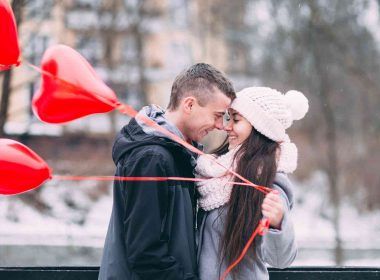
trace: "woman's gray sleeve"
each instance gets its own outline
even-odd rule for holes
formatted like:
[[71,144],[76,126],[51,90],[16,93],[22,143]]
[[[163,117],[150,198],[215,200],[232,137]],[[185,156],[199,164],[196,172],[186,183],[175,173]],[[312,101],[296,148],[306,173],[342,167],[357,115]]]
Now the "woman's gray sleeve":
[[279,191],[281,196],[284,201],[285,207],[284,215],[281,226],[281,230],[274,229],[270,229],[263,237],[263,241],[261,245],[261,251],[263,259],[266,263],[273,267],[278,268],[285,268],[291,265],[295,258],[297,254],[297,245],[296,245],[294,229],[290,213],[290,204],[288,199],[285,193],[280,187],[275,186],[273,187]]

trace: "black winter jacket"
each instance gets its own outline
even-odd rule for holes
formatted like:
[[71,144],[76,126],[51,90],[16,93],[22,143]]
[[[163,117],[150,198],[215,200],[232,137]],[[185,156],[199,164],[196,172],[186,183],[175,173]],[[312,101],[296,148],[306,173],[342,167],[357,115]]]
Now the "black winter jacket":
[[[113,194],[113,207],[105,244],[99,276],[101,280],[121,279],[162,280],[198,279],[197,270],[195,236],[194,232],[196,201],[194,184],[190,182],[174,181],[154,182],[126,182],[115,180]],[[124,127],[117,137],[113,149],[113,158],[117,167],[115,176],[170,176],[193,177],[193,169],[194,155],[181,145],[167,138],[154,135],[146,134],[136,120],[132,119],[129,124]]]

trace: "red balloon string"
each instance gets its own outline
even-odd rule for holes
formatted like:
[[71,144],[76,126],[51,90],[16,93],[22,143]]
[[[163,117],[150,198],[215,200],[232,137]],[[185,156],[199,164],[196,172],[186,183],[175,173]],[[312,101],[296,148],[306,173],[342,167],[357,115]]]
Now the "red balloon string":
[[[64,180],[83,181],[87,180],[102,181],[112,181],[116,180],[123,181],[181,181],[202,182],[206,181],[209,179],[200,178],[178,177],[133,177],[111,176],[82,176],[60,175],[54,175],[52,179],[60,180]],[[251,184],[240,182],[236,182],[230,181],[225,184],[253,187]],[[262,187],[258,190],[266,194],[272,190],[261,186],[256,187]]]
[[67,180],[82,181],[86,180],[105,181],[112,181],[116,180],[123,181],[171,181],[169,180],[176,181],[189,181],[198,182],[206,180],[204,179],[198,178],[176,177],[132,177],[110,176],[77,176],[55,175],[54,174],[53,179],[62,180]]
[[245,255],[250,247],[254,239],[257,235],[262,235],[266,234],[269,228],[269,221],[267,218],[263,218],[259,223],[257,227],[252,234],[244,248],[240,255],[226,270],[223,274],[220,280],[225,280],[227,276],[232,270],[234,267],[238,265]]
[[[106,99],[98,95],[96,96],[101,101],[117,109],[122,113],[141,121],[174,140],[196,154],[206,156],[212,161],[213,161],[244,182],[244,185],[250,186],[264,193],[269,193],[271,189],[261,186],[256,185],[231,169],[226,167],[220,163],[211,155],[206,154],[202,151],[193,146],[182,139],[159,125],[149,118],[137,112],[137,111],[127,104],[116,103],[112,103]],[[31,67],[43,75],[47,75],[52,78],[57,80],[60,83],[69,89],[93,96],[95,94],[91,94],[73,84],[58,77],[47,71],[45,71],[38,67],[28,62],[25,62]],[[224,274],[224,277],[240,262],[246,253],[250,245],[259,231],[264,232],[262,224],[269,224],[268,219],[262,219],[259,225],[253,233],[245,248],[238,259],[231,265],[228,268]],[[65,176],[66,179],[77,180],[87,180],[90,178],[98,180],[114,180],[116,177],[91,177],[69,176]],[[53,176],[58,179],[64,179],[64,176]],[[124,178],[125,181],[133,181],[129,179]],[[234,181],[230,183],[237,184]],[[153,181],[153,178],[148,180]],[[169,181],[169,178],[164,179]],[[162,178],[157,180],[163,180]]]

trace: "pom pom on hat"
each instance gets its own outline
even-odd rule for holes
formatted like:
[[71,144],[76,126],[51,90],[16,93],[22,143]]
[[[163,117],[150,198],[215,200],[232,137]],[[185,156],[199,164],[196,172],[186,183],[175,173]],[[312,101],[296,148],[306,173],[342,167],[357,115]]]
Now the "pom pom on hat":
[[303,118],[306,114],[307,113],[309,108],[308,99],[301,92],[294,90],[289,90],[285,95],[285,100],[290,109],[292,116],[293,120],[299,120]]

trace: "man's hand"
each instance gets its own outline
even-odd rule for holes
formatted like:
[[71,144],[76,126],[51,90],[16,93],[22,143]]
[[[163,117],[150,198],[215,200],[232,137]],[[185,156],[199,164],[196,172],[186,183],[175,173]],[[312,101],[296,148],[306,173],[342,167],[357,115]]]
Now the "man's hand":
[[274,190],[267,194],[263,202],[262,207],[262,212],[263,216],[269,219],[271,228],[280,229],[284,213],[284,209],[283,202],[277,190]]

